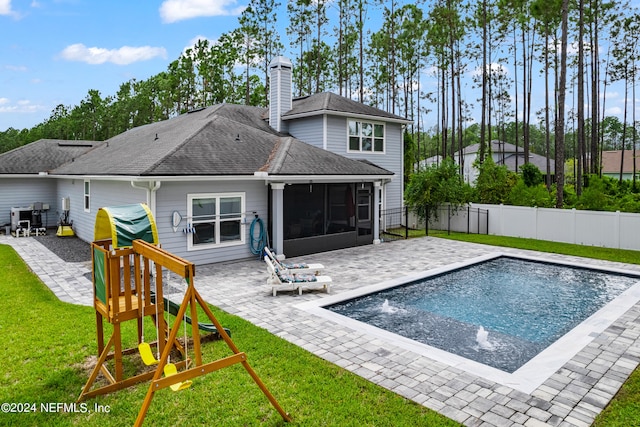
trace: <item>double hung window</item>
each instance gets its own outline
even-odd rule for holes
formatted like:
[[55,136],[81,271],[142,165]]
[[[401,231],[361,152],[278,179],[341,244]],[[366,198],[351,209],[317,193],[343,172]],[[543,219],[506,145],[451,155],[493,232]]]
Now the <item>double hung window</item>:
[[243,244],[245,240],[243,213],[245,197],[243,193],[225,193],[223,194],[196,194],[188,195],[189,238],[188,243],[188,249],[192,250],[209,248],[215,246],[239,244]]
[[381,123],[367,122],[350,119],[348,122],[348,151],[353,152],[370,152],[383,153],[385,149],[385,126]]

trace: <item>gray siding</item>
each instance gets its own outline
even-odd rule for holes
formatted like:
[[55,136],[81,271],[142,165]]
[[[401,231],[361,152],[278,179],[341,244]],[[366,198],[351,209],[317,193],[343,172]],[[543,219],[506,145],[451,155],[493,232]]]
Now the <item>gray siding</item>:
[[[402,125],[395,123],[385,123],[385,153],[347,152],[348,140],[347,117],[337,116],[327,116],[327,150],[349,158],[360,160],[367,160],[396,174],[392,181],[385,186],[385,193],[384,208],[391,208],[401,207],[403,203],[403,148]],[[316,146],[323,148],[322,131],[323,120],[321,116],[290,121],[290,133],[297,138]],[[379,120],[372,121],[381,122]]]
[[25,178],[12,178],[0,179],[0,225],[10,223],[10,213],[12,207],[27,207],[33,205],[34,202],[41,202],[50,206],[50,210],[42,215],[43,224],[49,227],[55,226],[58,220],[56,188],[55,179],[48,177],[33,176]]
[[102,181],[94,179],[90,180],[90,212],[84,212],[84,179],[61,179],[58,183],[57,191],[58,195],[58,208],[61,212],[61,199],[69,196],[71,205],[69,218],[73,221],[73,230],[78,237],[88,242],[93,241],[95,220],[97,212],[101,207],[122,205],[142,202],[147,203],[146,191],[132,187],[129,181]]
[[[348,133],[347,124],[348,118],[337,116],[330,116],[327,125],[330,144],[328,149],[349,158],[367,160],[383,168],[395,173],[393,180],[385,185],[384,198],[383,204],[385,209],[401,207],[403,203],[403,156],[402,125],[394,123],[385,123],[385,153],[348,152]],[[378,120],[371,120],[375,122],[381,122]]]
[[323,142],[323,116],[313,116],[308,118],[292,120],[287,121],[289,134],[302,141],[311,145],[324,149]]
[[[251,240],[249,235],[250,225],[254,218],[252,212],[256,212],[266,225],[268,224],[268,187],[262,182],[238,182],[226,181],[224,182],[164,182],[157,193],[155,217],[162,247],[170,252],[197,264],[205,264],[253,257],[250,248]],[[244,224],[245,244],[206,249],[188,250],[187,241],[188,237],[183,231],[187,224],[187,198],[188,194],[207,193],[240,193],[245,192],[245,201],[246,223]],[[174,211],[178,211],[183,218],[175,233],[172,226],[172,215]]]
[[[253,257],[250,248],[251,240],[249,235],[250,225],[254,217],[251,213],[255,211],[267,226],[268,220],[268,187],[262,182],[235,182],[228,181],[219,183],[209,182],[163,182],[156,194],[156,209],[154,216],[158,229],[159,240],[164,249],[197,264],[204,264]],[[187,194],[204,193],[226,193],[245,192],[245,210],[248,214],[244,227],[245,245],[221,247],[216,249],[187,250],[187,235],[182,232],[187,223],[185,219],[174,233],[171,221],[173,212],[178,211],[183,217],[187,217]],[[71,204],[70,217],[73,221],[73,229],[78,237],[89,242],[93,241],[95,220],[98,209],[105,206],[114,206],[142,202],[147,203],[147,194],[146,190],[132,188],[129,181],[107,181],[91,180],[91,212],[84,212],[83,204],[84,188],[84,180],[59,180],[57,191],[59,199],[70,197]]]

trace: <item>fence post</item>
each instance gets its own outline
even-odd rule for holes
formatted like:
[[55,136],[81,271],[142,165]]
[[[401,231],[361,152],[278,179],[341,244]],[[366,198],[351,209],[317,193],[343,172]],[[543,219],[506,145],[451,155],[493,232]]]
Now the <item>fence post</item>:
[[448,230],[448,235],[450,235],[450,227],[451,213],[450,204],[447,205],[448,211],[448,224],[447,226]]
[[486,234],[489,235],[489,215],[490,211],[488,208],[486,211]]
[[428,228],[429,215],[429,210],[428,206],[425,206],[425,236],[429,236],[428,235],[429,226]]
[[409,230],[408,223],[408,216],[409,210],[408,206],[406,206],[404,207],[405,219],[405,239],[408,239],[408,228]]
[[467,205],[467,234],[470,234],[470,207],[471,206]]

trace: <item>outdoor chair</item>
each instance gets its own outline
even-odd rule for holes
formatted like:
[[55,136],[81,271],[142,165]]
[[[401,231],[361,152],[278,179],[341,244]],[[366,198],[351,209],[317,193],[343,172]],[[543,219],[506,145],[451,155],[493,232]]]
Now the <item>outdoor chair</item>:
[[267,285],[271,286],[272,290],[272,295],[275,297],[278,291],[297,291],[301,296],[303,289],[312,289],[323,288],[325,292],[329,293],[332,280],[329,276],[323,276],[311,274],[298,273],[294,273],[290,270],[277,267],[269,256],[265,254],[264,258],[269,276],[267,280]]
[[309,264],[305,263],[283,263],[279,261],[275,255],[269,248],[265,247],[264,250],[265,254],[270,258],[273,263],[275,267],[281,270],[288,270],[289,273],[296,274],[302,273],[309,274],[319,275],[321,270],[325,269],[324,265],[317,263],[313,263]]

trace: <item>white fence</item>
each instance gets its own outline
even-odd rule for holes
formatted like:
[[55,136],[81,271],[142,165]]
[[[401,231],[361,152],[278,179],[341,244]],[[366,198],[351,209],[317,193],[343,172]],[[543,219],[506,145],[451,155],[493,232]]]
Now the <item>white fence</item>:
[[[640,250],[640,214],[632,213],[590,211],[547,208],[524,207],[503,205],[471,204],[471,207],[488,211],[488,234],[505,236],[518,237],[603,247],[636,250]],[[467,231],[467,224],[474,224],[473,218],[468,218],[467,210],[463,208],[453,215],[450,220],[445,215],[441,215],[438,220],[430,222],[430,228],[446,230],[449,224],[452,231]],[[471,232],[477,232],[472,227]]]

